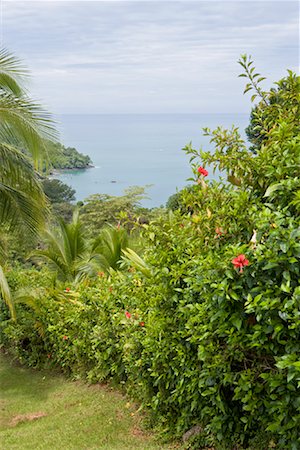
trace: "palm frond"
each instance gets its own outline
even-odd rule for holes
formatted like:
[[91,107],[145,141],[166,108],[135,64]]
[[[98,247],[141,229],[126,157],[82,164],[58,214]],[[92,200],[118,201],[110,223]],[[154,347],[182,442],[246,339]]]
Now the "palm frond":
[[40,203],[45,203],[45,198],[43,194],[43,190],[40,182],[35,172],[29,159],[21,151],[10,145],[0,142],[0,181],[6,184],[14,186],[23,191],[28,193],[35,198],[39,198]]
[[147,264],[136,252],[129,248],[128,248],[124,250],[123,251],[123,255],[124,253],[123,259],[127,264],[132,266],[137,270],[144,274],[149,279],[152,275],[152,271],[150,267]]
[[44,223],[45,217],[45,210],[42,209],[39,202],[23,192],[4,184],[0,182],[0,222],[8,224],[14,227],[25,228],[29,231],[36,234]]
[[38,104],[33,102],[28,97],[18,97],[4,91],[0,97],[0,141],[10,144],[19,148],[24,149],[32,156],[36,167],[40,165],[42,160],[47,158],[47,140],[57,140],[58,135],[54,127],[54,123],[51,118],[51,115],[47,112]]
[[[84,237],[84,232],[81,224],[79,220],[79,216],[77,211],[75,211],[72,222],[68,224],[61,219],[59,222],[59,228],[54,230],[48,230],[44,232],[44,237],[46,248],[45,250],[35,250],[29,257],[38,261],[44,261],[48,264],[50,271],[57,273],[58,278],[65,281],[75,279],[81,271],[80,265],[87,264],[88,262],[86,241]],[[86,267],[84,272],[87,272]]]
[[60,232],[63,242],[64,253],[66,260],[70,263],[78,258],[82,257],[86,250],[86,240],[84,237],[84,233],[82,225],[79,219],[79,213],[78,208],[74,210],[72,222],[69,224],[62,220],[61,219],[59,223],[60,227]]
[[94,241],[92,245],[92,254],[94,255],[98,254],[102,262],[101,266],[104,268],[108,268],[110,267],[117,271],[120,267],[120,263],[122,255],[122,250],[128,247],[128,236],[126,230],[122,229],[118,229],[111,226],[110,227],[104,228],[99,235]]
[[0,224],[6,223],[11,226],[15,226],[20,225],[21,228],[26,228],[32,232],[36,233],[43,224],[48,212],[46,204],[46,199],[39,181],[27,157],[18,150],[11,146],[6,144],[0,143],[0,204]]
[[10,290],[8,283],[3,270],[2,266],[0,266],[0,292],[3,299],[9,309],[12,320],[16,320],[16,314],[15,309]]
[[4,262],[7,254],[6,247],[6,241],[3,237],[3,235],[0,235],[0,265]]
[[43,250],[36,250],[29,255],[29,259],[39,262],[41,261],[46,263],[50,272],[57,274],[58,279],[62,281],[66,281],[66,280],[70,279],[70,274],[72,271],[70,266],[65,264],[63,259],[60,254],[56,254],[52,249],[47,249]]
[[23,65],[21,61],[10,53],[7,49],[0,49],[0,89],[4,90],[15,95],[19,97],[24,94],[24,90],[22,86],[23,81],[28,75],[28,71]]

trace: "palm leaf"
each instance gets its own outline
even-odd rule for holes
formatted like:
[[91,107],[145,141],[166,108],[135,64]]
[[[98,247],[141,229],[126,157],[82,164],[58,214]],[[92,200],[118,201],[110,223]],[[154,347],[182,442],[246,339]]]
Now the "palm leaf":
[[53,126],[53,122],[50,114],[43,110],[41,106],[24,97],[19,98],[7,92],[0,94],[0,140],[20,149],[25,149],[32,157],[36,167],[40,167],[42,160],[47,159],[47,140],[56,140],[58,136]]
[[43,250],[36,250],[29,256],[33,259],[39,261],[45,261],[48,265],[50,270],[56,274],[61,281],[73,280],[81,274],[81,270],[86,273],[88,268],[80,269],[88,263],[89,258],[87,252],[87,247],[83,229],[79,219],[78,211],[75,210],[72,223],[68,224],[61,219],[59,222],[59,228],[54,230],[47,230],[44,234],[45,244],[47,248]]
[[25,228],[32,233],[36,233],[44,223],[45,217],[45,210],[41,209],[40,203],[29,196],[18,190],[0,182],[0,223],[6,223],[14,227]]
[[54,123],[50,114],[43,109],[39,104],[31,101],[22,85],[29,74],[20,61],[5,49],[0,50],[0,141],[8,143],[20,149],[25,150],[32,156],[36,167],[41,167],[41,161],[47,159],[46,140],[57,140],[58,134],[54,127]]
[[152,276],[152,270],[140,256],[130,248],[126,248],[128,249],[123,250],[123,255],[124,253],[123,259],[126,263],[132,266],[137,270],[144,274],[148,278]]
[[19,150],[8,144],[0,143],[0,180],[4,183],[17,187],[25,192],[31,193],[29,194],[35,198],[38,198],[40,202],[45,203],[42,186],[37,176],[34,171],[30,160]]
[[18,226],[22,229],[26,228],[31,232],[36,233],[44,223],[48,213],[45,196],[40,183],[27,157],[18,150],[9,145],[0,143],[0,224],[5,223],[14,227]]
[[122,256],[122,250],[128,247],[128,236],[126,230],[122,229],[117,229],[111,226],[110,227],[104,228],[99,235],[94,241],[92,245],[92,254],[98,254],[98,258],[102,261],[101,268],[107,268],[111,267],[115,270],[119,270]]
[[0,89],[1,89],[13,94],[18,97],[24,94],[24,91],[21,85],[23,81],[28,75],[28,71],[23,66],[21,61],[15,57],[5,49],[0,49]]
[[50,272],[55,273],[60,281],[66,281],[72,278],[70,275],[73,272],[70,266],[66,264],[60,254],[55,253],[52,249],[46,249],[44,250],[35,250],[28,258],[32,259],[37,262],[42,261],[46,263]]
[[3,270],[2,266],[0,266],[0,292],[3,299],[9,309],[12,320],[16,320],[16,314],[14,305],[8,283],[4,273]]

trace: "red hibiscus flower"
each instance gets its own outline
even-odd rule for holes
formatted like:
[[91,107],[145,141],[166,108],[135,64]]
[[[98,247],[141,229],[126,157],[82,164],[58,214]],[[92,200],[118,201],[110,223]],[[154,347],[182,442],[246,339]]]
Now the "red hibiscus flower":
[[127,311],[125,313],[126,318],[129,319],[131,318],[131,314]]
[[239,268],[241,274],[243,271],[243,267],[248,265],[249,264],[249,260],[247,260],[244,254],[240,254],[242,255],[239,255],[235,258],[232,260],[232,264],[233,264],[235,268]]
[[215,229],[216,234],[220,236],[224,233],[223,232],[222,228],[218,227]]
[[199,167],[197,170],[197,172],[205,177],[208,175],[208,171],[204,168],[203,167]]

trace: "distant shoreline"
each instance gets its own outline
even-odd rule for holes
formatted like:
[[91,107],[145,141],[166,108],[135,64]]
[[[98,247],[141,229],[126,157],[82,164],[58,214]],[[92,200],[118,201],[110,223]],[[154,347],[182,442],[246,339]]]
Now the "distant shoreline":
[[70,168],[70,167],[67,168],[53,169],[49,172],[49,176],[53,176],[58,175],[63,173],[68,172],[75,170],[84,170],[88,169],[95,168],[95,166],[91,164],[88,165],[84,167],[74,167]]

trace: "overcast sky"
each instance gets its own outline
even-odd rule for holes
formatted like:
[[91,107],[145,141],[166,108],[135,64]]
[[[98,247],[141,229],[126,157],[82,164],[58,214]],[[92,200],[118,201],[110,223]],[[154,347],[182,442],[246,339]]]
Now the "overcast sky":
[[251,54],[260,73],[267,76],[271,83],[284,76],[287,68],[299,71],[299,1],[188,1],[154,1],[150,0],[122,1],[16,1],[2,0],[2,33],[3,45],[25,61],[33,76],[31,92],[55,114],[68,113],[89,113],[206,112],[248,112],[250,105],[249,97],[245,98],[242,94],[244,79],[237,77],[241,70],[236,62],[242,52]]

